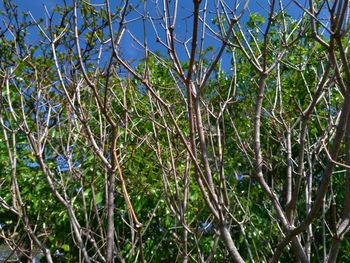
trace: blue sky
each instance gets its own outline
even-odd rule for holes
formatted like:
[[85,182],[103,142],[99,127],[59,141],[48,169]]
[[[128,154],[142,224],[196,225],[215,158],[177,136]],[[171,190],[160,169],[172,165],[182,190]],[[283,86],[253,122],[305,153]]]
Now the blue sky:
[[[179,39],[182,40],[188,39],[191,35],[192,16],[193,3],[189,0],[179,0],[179,6],[178,17],[175,31]],[[36,19],[45,18],[44,3],[50,12],[55,5],[63,3],[61,0],[13,0],[18,6],[21,11],[30,11]],[[143,51],[128,34],[124,34],[122,41],[122,48],[126,57],[131,58],[139,58],[143,56]],[[133,22],[128,23],[128,28],[132,34],[142,41],[143,39],[143,31],[142,20],[131,21],[131,20],[140,14],[135,13],[126,19]],[[147,32],[148,44],[152,51],[159,50],[165,52],[164,48],[158,43],[156,43],[156,37],[151,23],[148,23],[146,28]],[[268,7],[268,1],[260,1],[256,0],[249,3],[249,12],[257,12],[266,18]],[[289,0],[283,0],[284,4],[288,13],[297,19],[300,14],[300,8],[299,8]],[[208,34],[205,39],[205,47],[211,46],[218,47],[221,43]],[[147,10],[151,16],[156,16],[157,15],[155,10],[154,1],[147,1]],[[179,44],[179,55],[181,60],[187,60],[185,49]],[[91,0],[90,2],[94,4],[103,4],[105,0]],[[208,10],[213,10],[213,0],[208,0]],[[115,9],[115,3],[119,3],[122,1],[110,1],[112,10]],[[208,21],[215,16],[208,11]],[[223,66],[230,64],[229,57],[228,61],[223,61]],[[129,1],[134,4],[138,3],[141,1],[135,0]],[[139,5],[138,11],[142,12],[143,5]],[[246,12],[246,15],[243,19],[244,22],[248,16],[248,12]],[[228,3],[236,2],[231,0],[226,2]],[[190,48],[190,42],[188,42],[188,48]],[[73,1],[67,0],[68,4]],[[202,1],[201,6],[202,8],[204,1]],[[115,24],[115,29],[118,27]],[[224,55],[223,58],[225,60]]]

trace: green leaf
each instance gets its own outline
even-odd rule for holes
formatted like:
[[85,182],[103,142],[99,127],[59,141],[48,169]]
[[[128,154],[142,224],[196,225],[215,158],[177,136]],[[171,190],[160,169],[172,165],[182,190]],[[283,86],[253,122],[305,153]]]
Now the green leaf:
[[63,250],[67,252],[70,251],[70,246],[67,244],[63,244],[61,247]]
[[102,202],[103,198],[103,194],[104,193],[100,192],[98,194],[97,192],[96,199],[96,204],[98,204]]

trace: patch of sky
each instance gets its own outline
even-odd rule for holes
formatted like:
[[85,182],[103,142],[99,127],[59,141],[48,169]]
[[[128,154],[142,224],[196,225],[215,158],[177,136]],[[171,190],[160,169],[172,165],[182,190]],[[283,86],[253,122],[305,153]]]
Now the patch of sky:
[[63,172],[67,171],[71,168],[76,168],[80,166],[84,159],[86,159],[86,157],[84,157],[80,158],[78,155],[73,152],[74,147],[71,145],[70,147],[69,145],[68,155],[69,156],[67,156],[60,154],[57,156],[55,160],[56,160],[57,169],[61,172]]
[[203,233],[205,235],[210,235],[214,233],[215,231],[215,227],[213,223],[214,222],[204,221],[199,221],[198,224],[197,231]]
[[23,160],[24,165],[29,166],[27,167],[34,168],[39,167],[39,163],[36,160],[32,153],[32,150],[29,144],[25,143],[18,143],[16,146],[17,150],[19,154],[23,155],[22,162]]
[[[141,59],[144,55],[143,48],[138,44],[143,44],[145,33],[147,37],[148,47],[152,50],[157,50],[164,55],[168,52],[163,45],[157,39],[157,37],[166,43],[165,38],[164,21],[162,20],[163,12],[163,8],[158,1],[145,1],[131,0],[129,2],[132,7],[128,11],[125,19],[127,30],[121,42],[121,47],[126,57],[130,59]],[[175,47],[179,52],[178,54],[181,61],[187,61],[188,57],[186,52],[185,45],[190,49],[193,26],[193,1],[179,1],[175,27],[176,37]],[[46,14],[44,4],[50,13],[56,5],[62,4],[61,0],[46,0],[28,1],[14,0],[21,11],[29,11],[37,18],[45,18]],[[204,50],[211,46],[217,51],[221,44],[216,35],[217,29],[214,24],[216,15],[214,1],[208,1],[207,11],[207,25],[211,27],[212,31],[206,28],[205,37]],[[269,11],[268,2],[260,1],[251,1],[248,9],[242,17],[243,25],[247,21],[252,13],[258,13],[265,18]],[[303,10],[290,1],[284,0],[283,2],[285,11],[294,19],[299,19]],[[100,0],[94,1],[89,2],[98,9],[103,7],[104,1]],[[116,11],[120,3],[117,1],[110,1],[110,7],[112,12]],[[227,70],[230,63],[229,58],[226,62],[228,56],[223,56],[222,65]],[[174,8],[174,2],[170,2],[169,7],[171,15]],[[202,1],[200,7],[200,13],[202,16],[205,1]],[[114,30],[118,30],[119,26],[118,20],[113,25]],[[237,11],[238,14],[243,7],[241,4]],[[53,21],[58,20],[58,16],[54,16]],[[173,17],[169,17],[168,23],[172,21]],[[275,12],[280,8],[276,5]],[[72,1],[67,1],[68,4],[72,4]],[[145,8],[146,17],[143,16]],[[199,26],[202,27],[202,21]],[[140,43],[134,40],[138,39]]]
[[244,179],[244,175],[239,173],[240,174],[236,174],[235,176],[238,181],[240,181]]
[[242,102],[244,100],[244,96],[240,95],[237,95],[235,98],[237,102]]
[[336,107],[334,106],[327,107],[326,105],[323,109],[324,111],[328,111],[330,116],[334,116],[333,117],[337,115],[338,113],[338,111]]

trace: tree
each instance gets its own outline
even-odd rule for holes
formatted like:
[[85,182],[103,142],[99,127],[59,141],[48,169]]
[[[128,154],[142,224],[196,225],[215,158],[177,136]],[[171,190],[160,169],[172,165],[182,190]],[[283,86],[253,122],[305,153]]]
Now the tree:
[[[350,108],[350,70],[348,60],[349,24],[349,1],[310,1],[305,7],[297,1],[272,1],[254,13],[255,4],[193,0],[188,18],[181,1],[124,1],[118,6],[106,0],[102,5],[76,0],[71,5],[64,1],[46,14],[45,21],[35,18],[31,13],[20,13],[12,1],[3,1],[1,44],[1,96],[0,120],[2,131],[0,140],[2,175],[0,201],[1,240],[13,251],[29,258],[39,249],[47,262],[122,262],[141,261],[254,262],[298,260],[302,262],[337,261],[348,262],[349,256],[345,252],[350,243],[344,239],[349,227],[350,207],[350,125],[348,121]],[[130,57],[130,49],[135,49],[139,58]],[[289,7],[297,8],[298,12],[287,13]]]

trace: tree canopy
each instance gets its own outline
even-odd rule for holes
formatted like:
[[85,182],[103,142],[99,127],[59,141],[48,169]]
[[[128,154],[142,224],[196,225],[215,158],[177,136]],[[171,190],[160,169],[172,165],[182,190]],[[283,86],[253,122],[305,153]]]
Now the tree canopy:
[[43,16],[39,17],[21,9],[10,0],[3,0],[1,10],[0,47],[0,246],[12,251],[7,259],[31,260],[40,253],[42,262],[321,262],[350,262],[350,243],[347,234],[350,224],[350,127],[349,0],[274,1],[250,2],[216,0],[170,1],[61,1],[52,9],[43,6]]

